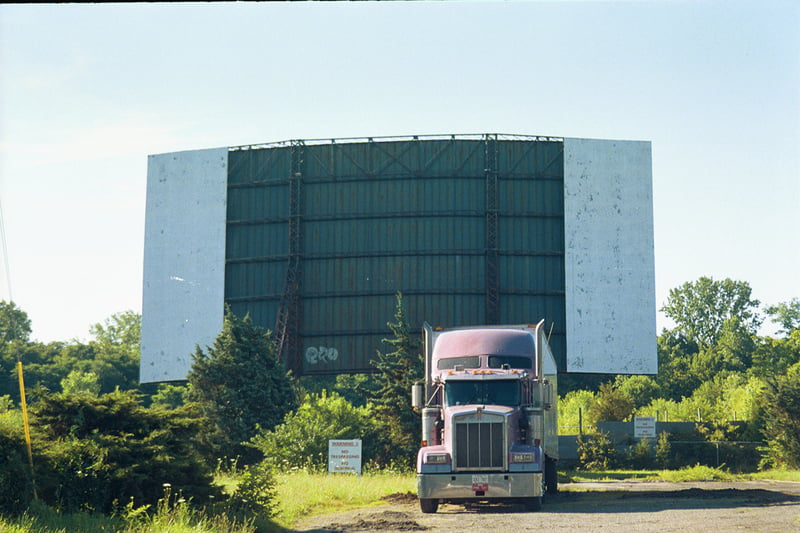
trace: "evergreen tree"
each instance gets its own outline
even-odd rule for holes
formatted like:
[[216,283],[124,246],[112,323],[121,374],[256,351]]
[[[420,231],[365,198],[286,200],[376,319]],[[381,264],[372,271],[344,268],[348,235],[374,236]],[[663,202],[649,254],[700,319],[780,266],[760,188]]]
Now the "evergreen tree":
[[131,391],[117,391],[108,394],[60,393],[43,395],[31,408],[34,457],[39,498],[49,505],[65,511],[88,509],[109,513],[122,502],[134,501],[135,505],[154,505],[164,495],[164,483],[170,484],[174,491],[199,504],[208,502],[210,497],[221,498],[221,492],[214,486],[210,468],[197,453],[195,437],[202,422],[186,410],[171,410],[143,407],[137,394]]
[[223,327],[213,346],[204,351],[198,346],[188,377],[189,387],[187,397],[210,422],[205,435],[216,456],[240,456],[245,463],[255,460],[254,450],[242,444],[252,438],[258,431],[258,427],[268,430],[273,428],[283,420],[285,414],[296,408],[297,402],[292,378],[277,360],[269,332],[256,327],[248,315],[242,320],[228,310],[225,315]]
[[377,352],[377,359],[370,362],[378,372],[376,378],[380,387],[373,398],[377,421],[384,429],[383,433],[388,439],[381,460],[386,463],[395,462],[405,465],[412,464],[418,445],[420,420],[411,407],[411,391],[413,384],[423,378],[424,368],[420,341],[411,334],[403,303],[402,294],[398,292],[394,322],[387,323],[393,334],[393,338],[382,340],[394,349],[387,353]]
[[764,412],[764,428],[763,432],[768,445],[765,449],[766,455],[765,461],[776,466],[795,469],[800,467],[800,363],[790,367],[786,375],[780,376],[767,380],[768,386],[762,397],[762,408]]

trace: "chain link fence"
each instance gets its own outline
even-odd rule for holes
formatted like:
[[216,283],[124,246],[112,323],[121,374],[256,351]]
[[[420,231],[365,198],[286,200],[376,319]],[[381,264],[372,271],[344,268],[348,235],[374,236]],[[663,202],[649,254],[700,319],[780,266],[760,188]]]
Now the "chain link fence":
[[[600,422],[596,427],[586,426],[579,428],[565,426],[559,427],[560,462],[568,468],[581,465],[579,445],[579,438],[586,443],[597,444],[598,440],[603,440],[606,446],[591,446],[592,453],[604,453],[609,455],[610,462],[620,468],[679,468],[698,465],[713,467],[724,467],[736,471],[756,471],[762,458],[761,449],[766,443],[758,441],[730,440],[708,440],[699,433],[697,424],[689,422],[659,422],[656,428],[656,435],[666,434],[666,440],[660,437],[644,439],[634,438],[633,422]],[[563,435],[563,432],[580,429],[582,434]]]

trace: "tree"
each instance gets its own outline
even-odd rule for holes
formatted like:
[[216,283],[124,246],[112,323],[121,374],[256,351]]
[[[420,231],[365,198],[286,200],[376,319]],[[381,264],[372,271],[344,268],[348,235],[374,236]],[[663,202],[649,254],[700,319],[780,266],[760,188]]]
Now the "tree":
[[634,407],[633,401],[610,382],[601,385],[593,403],[589,407],[587,415],[591,424],[595,424],[602,421],[625,421],[631,417]]
[[794,330],[800,328],[800,298],[794,298],[790,301],[780,303],[774,306],[770,306],[765,309],[766,313],[771,316],[771,321],[779,325],[783,328],[777,332],[780,334],[788,334]]
[[160,406],[172,409],[177,409],[185,404],[185,396],[187,392],[187,386],[182,384],[178,385],[170,383],[159,383],[157,387],[156,392],[151,395],[151,405],[156,406]]
[[189,388],[187,400],[196,404],[200,411],[211,423],[206,435],[218,456],[241,456],[245,463],[256,460],[253,449],[242,444],[252,438],[260,428],[270,430],[280,423],[286,414],[298,405],[291,375],[285,371],[276,358],[270,333],[254,326],[249,315],[242,320],[227,310],[224,319],[222,330],[211,347],[205,351],[198,347],[188,376]]
[[727,320],[735,318],[747,334],[754,335],[762,322],[757,310],[760,302],[751,298],[751,289],[748,283],[729,279],[719,281],[706,277],[702,277],[694,282],[687,282],[678,288],[671,289],[667,302],[662,311],[676,323],[676,329],[686,338],[704,347],[712,346],[718,341],[724,324]]
[[699,385],[700,381],[691,371],[691,366],[694,355],[698,350],[697,344],[688,341],[682,336],[671,330],[664,330],[657,340],[658,366],[659,372],[656,377],[656,381],[663,396],[672,400],[679,401],[682,397],[691,395],[692,391]]
[[68,374],[68,370],[64,371],[53,363],[62,347],[61,343],[51,343],[47,344],[16,341],[12,341],[6,348],[2,362],[4,372],[0,379],[0,394],[10,394],[15,400],[19,402],[19,387],[16,366],[17,358],[21,359],[23,366],[26,389],[33,389],[38,386],[43,386],[50,390],[59,390],[61,380]]
[[774,465],[789,468],[800,468],[800,362],[791,367],[786,375],[767,380],[768,386],[762,397],[762,406],[764,414],[764,428],[763,432],[767,443],[765,461]]
[[78,394],[82,393],[97,396],[100,391],[100,386],[97,375],[92,372],[83,372],[76,370],[72,370],[67,377],[61,380],[61,388],[63,393],[70,394]]
[[19,399],[16,364],[29,341],[31,330],[31,323],[26,313],[20,309],[12,302],[0,301],[0,395],[10,394]]
[[751,371],[754,375],[764,377],[785,374],[789,367],[800,361],[800,329],[793,329],[786,338],[776,339],[768,337],[759,339],[759,343],[753,354]]
[[406,464],[411,464],[417,450],[420,420],[411,408],[411,391],[413,384],[423,378],[424,366],[421,350],[420,341],[411,335],[403,304],[402,293],[397,293],[396,300],[395,322],[386,323],[394,334],[393,338],[383,340],[394,350],[387,353],[377,352],[377,359],[370,362],[378,371],[376,379],[380,387],[373,398],[375,411],[379,422],[382,426],[390,444],[385,451],[383,460],[387,462],[396,461]]
[[134,389],[138,386],[141,328],[141,315],[132,311],[127,311],[113,315],[101,324],[97,323],[90,327],[90,331],[94,338],[90,344],[94,350],[95,356],[91,370],[97,373],[103,392],[109,392],[118,387],[124,390]]
[[631,375],[627,376],[617,376],[614,385],[618,390],[632,401],[634,409],[640,408],[650,404],[654,398],[659,397],[660,393],[658,384],[653,377],[641,375]]
[[32,331],[30,319],[27,314],[16,306],[13,302],[0,301],[0,345],[4,345],[12,341],[16,340],[24,342],[28,342]]

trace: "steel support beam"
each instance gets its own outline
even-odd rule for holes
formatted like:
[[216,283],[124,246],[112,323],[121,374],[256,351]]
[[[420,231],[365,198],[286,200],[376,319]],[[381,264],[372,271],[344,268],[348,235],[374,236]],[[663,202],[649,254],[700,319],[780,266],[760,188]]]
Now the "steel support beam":
[[498,184],[499,170],[497,138],[497,134],[487,134],[485,138],[485,209],[486,231],[485,256],[485,323],[489,325],[498,324],[500,320],[499,299],[499,268],[498,264],[499,248],[498,225]]
[[283,291],[277,315],[275,331],[276,337],[276,354],[280,360],[285,362],[285,366],[296,375],[300,375],[302,371],[302,343],[300,335],[302,320],[301,278],[302,256],[302,184],[304,160],[304,141],[291,141],[291,163],[290,174],[288,178],[289,200],[287,267]]

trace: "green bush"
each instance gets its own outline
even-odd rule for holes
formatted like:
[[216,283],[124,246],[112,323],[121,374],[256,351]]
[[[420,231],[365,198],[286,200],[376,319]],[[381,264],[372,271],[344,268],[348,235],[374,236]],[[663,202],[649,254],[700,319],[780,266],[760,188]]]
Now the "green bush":
[[592,435],[579,435],[577,440],[578,446],[578,468],[591,471],[606,470],[616,467],[618,463],[618,456],[615,444],[614,444],[608,433],[600,432]]
[[283,468],[305,468],[320,470],[325,468],[327,463],[328,439],[362,439],[362,456],[366,461],[374,457],[379,436],[368,407],[355,407],[336,393],[328,393],[324,391],[320,394],[308,394],[297,411],[287,414],[283,423],[277,426],[271,431],[262,431],[250,441],[251,446],[261,451],[267,460]]
[[275,512],[276,492],[276,482],[274,466],[270,461],[264,461],[259,464],[246,466],[241,474],[238,487],[230,499],[229,504],[232,512],[236,515],[262,515],[268,517],[274,516]]
[[655,451],[655,462],[658,467],[662,469],[668,469],[673,466],[672,453],[672,449],[669,437],[669,433],[665,432],[661,432],[658,436]]
[[653,462],[651,445],[649,439],[640,439],[636,444],[630,447],[627,458],[628,466],[634,469],[644,469],[651,468]]
[[[33,500],[33,489],[23,430],[22,416],[19,411],[5,410],[0,413],[0,512],[5,513],[17,514],[25,510]],[[0,397],[1,401],[6,397]]]
[[40,497],[48,504],[67,511],[86,509],[108,513],[122,502],[135,501],[137,505],[155,504],[161,496],[165,482],[196,503],[203,503],[211,496],[221,496],[219,489],[213,485],[210,469],[201,461],[193,445],[200,421],[187,415],[184,409],[144,408],[135,394],[120,391],[99,396],[83,393],[45,395],[34,407],[37,480]]

